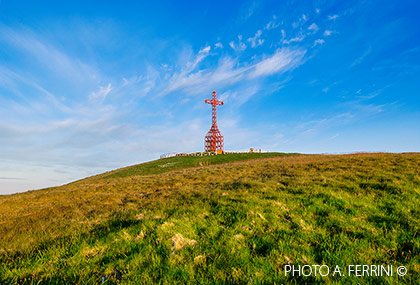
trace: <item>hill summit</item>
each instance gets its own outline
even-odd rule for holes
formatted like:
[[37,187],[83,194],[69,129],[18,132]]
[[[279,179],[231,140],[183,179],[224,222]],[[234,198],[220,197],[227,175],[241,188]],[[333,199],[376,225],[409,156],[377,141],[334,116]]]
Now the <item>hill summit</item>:
[[336,282],[340,283],[361,282],[360,276],[285,276],[285,265],[319,264],[338,265],[343,268],[351,264],[387,264],[407,266],[408,273],[404,276],[383,276],[364,278],[363,283],[414,283],[420,279],[420,169],[420,153],[394,154],[306,155],[274,153],[257,154],[233,154],[204,157],[172,157],[116,170],[81,180],[62,186],[0,197],[0,283],[108,283],[233,283]]

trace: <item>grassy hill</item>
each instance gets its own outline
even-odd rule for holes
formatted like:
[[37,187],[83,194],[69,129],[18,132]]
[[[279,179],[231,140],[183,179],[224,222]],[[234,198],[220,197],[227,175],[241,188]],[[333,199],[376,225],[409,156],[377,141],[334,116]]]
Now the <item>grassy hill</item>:
[[[109,172],[58,187],[0,197],[0,283],[17,283],[36,284],[40,282],[61,284],[74,283],[122,283],[231,283],[246,284],[302,282],[367,283],[418,283],[420,277],[420,153],[395,154],[306,155],[271,153],[259,154],[236,154],[206,157],[177,157],[158,160]],[[384,277],[326,276],[294,277],[284,274],[285,264],[325,264],[342,268],[354,264],[407,266],[408,275]]]

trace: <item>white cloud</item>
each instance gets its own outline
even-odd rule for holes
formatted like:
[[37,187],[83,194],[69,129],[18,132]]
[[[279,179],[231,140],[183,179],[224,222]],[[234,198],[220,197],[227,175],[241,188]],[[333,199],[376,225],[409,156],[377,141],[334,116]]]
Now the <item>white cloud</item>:
[[53,94],[40,85],[34,80],[28,76],[24,76],[13,71],[5,67],[0,66],[0,86],[19,96],[22,99],[27,100],[25,92],[22,92],[22,88],[24,89],[29,88],[32,90],[31,93],[32,98],[36,100],[30,107],[31,112],[41,111],[47,111],[44,109],[56,109],[63,113],[71,113],[72,109],[67,106]]
[[94,69],[76,58],[71,58],[47,40],[41,36],[36,34],[29,30],[16,30],[0,25],[0,41],[4,41],[4,44],[10,45],[19,50],[31,55],[34,60],[38,61],[41,67],[48,69],[55,75],[67,79],[71,79],[75,81],[80,85],[81,83],[94,81],[98,75]]
[[291,40],[283,40],[283,44],[289,44],[293,42],[300,42],[304,40],[305,39],[305,35],[301,35],[290,39]]
[[313,46],[321,45],[325,43],[325,40],[321,39],[317,39],[316,41],[315,39]]
[[323,34],[325,36],[330,36],[333,32],[330,30],[325,30]]
[[239,12],[239,20],[241,21],[245,21],[249,19],[259,7],[259,5],[258,1],[252,1],[251,3],[247,2],[243,5]]
[[307,16],[305,14],[301,14],[303,15],[298,19],[298,21],[292,23],[292,27],[295,28],[296,28],[307,21]]
[[370,46],[369,46],[360,57],[359,57],[355,60],[353,62],[350,67],[353,67],[360,64],[372,51],[372,47]]
[[284,40],[286,36],[285,30],[284,32],[284,29],[281,30],[282,40]]
[[186,90],[187,93],[194,93],[201,92],[209,88],[215,88],[210,86],[234,84],[243,77],[243,73],[247,67],[239,68],[236,67],[237,61],[230,58],[225,58],[220,61],[218,66],[215,69],[203,71],[200,70],[196,71],[191,70],[187,72],[185,68],[183,71],[174,73],[170,78],[166,87],[162,92],[161,96],[165,95],[171,92],[182,89]]
[[319,29],[319,27],[314,23],[312,23],[308,28],[308,30],[315,32],[314,33],[318,31]]
[[338,134],[337,132],[336,134],[327,139],[327,140],[331,140],[340,136],[339,132]]
[[183,90],[188,94],[196,94],[212,88],[218,88],[232,85],[242,80],[251,79],[255,79],[259,77],[266,76],[276,73],[281,73],[292,69],[301,64],[306,51],[302,49],[297,49],[283,48],[276,51],[272,56],[264,58],[251,65],[244,65],[240,66],[238,59],[234,59],[227,57],[221,60],[216,68],[210,69],[187,72],[183,71],[174,73],[170,78],[166,87],[161,93],[161,97],[177,90]]
[[95,92],[92,92],[89,96],[89,100],[94,101],[101,101],[105,100],[106,96],[111,92],[112,89],[111,84],[110,82],[107,86],[99,86],[99,90]]
[[328,20],[334,20],[340,17],[339,16],[338,14],[333,14],[335,15],[330,15],[328,16]]
[[211,48],[210,46],[207,46],[203,48],[199,51],[200,55],[201,53],[206,54],[208,54]]
[[299,49],[293,49],[283,48],[276,51],[274,55],[261,61],[255,65],[255,68],[248,77],[253,78],[261,76],[268,75],[280,72],[284,72],[288,70],[292,69],[300,64],[301,64],[303,57],[307,51]]
[[[231,106],[235,106],[236,108],[247,102],[251,97],[258,93],[259,89],[259,85],[245,86],[245,85],[234,91],[230,90],[228,90],[220,95],[220,100],[225,102],[225,104],[229,104]],[[226,126],[226,124],[223,125]]]
[[266,24],[267,25],[263,28],[266,30],[269,30],[274,29],[280,26],[280,23],[276,23],[275,21],[277,18],[274,14],[273,19],[274,20],[272,20]]
[[244,51],[246,49],[246,45],[242,42],[242,35],[238,35],[238,42],[237,44],[233,41],[232,40],[229,44],[232,49],[236,51]]
[[201,49],[200,49],[197,55],[194,60],[190,61],[189,61],[185,64],[185,68],[183,71],[183,73],[187,73],[192,71],[209,55],[210,47],[211,46],[208,46]]
[[265,40],[261,39],[260,38],[262,34],[262,31],[260,30],[258,30],[254,36],[255,37],[248,38],[248,42],[251,42],[251,46],[254,48],[263,44]]
[[153,80],[149,80],[145,82],[145,86],[143,90],[143,94],[145,94],[149,93],[152,89],[154,86],[155,88],[155,81]]
[[270,30],[275,28],[279,26],[279,24],[276,24],[272,21],[269,22],[269,24],[268,22],[264,28],[266,30]]
[[223,44],[221,42],[217,42],[215,45],[215,48],[223,48]]

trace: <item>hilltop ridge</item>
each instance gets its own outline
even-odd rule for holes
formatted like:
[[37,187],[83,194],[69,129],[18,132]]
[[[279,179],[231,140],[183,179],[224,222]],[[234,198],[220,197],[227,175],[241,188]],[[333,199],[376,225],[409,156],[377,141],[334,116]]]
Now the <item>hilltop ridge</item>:
[[[160,282],[166,283],[187,282],[212,283],[216,282],[245,283],[251,279],[262,283],[285,282],[357,282],[357,278],[337,279],[330,276],[320,280],[320,276],[301,279],[284,276],[283,268],[285,264],[366,264],[387,263],[406,265],[410,273],[398,280],[409,284],[420,277],[419,257],[420,169],[420,153],[397,154],[369,153],[365,154],[333,155],[264,154],[254,156],[175,157],[154,161],[109,172],[57,187],[0,197],[0,283],[28,283],[40,281],[55,283],[78,283],[116,282],[137,283]],[[368,282],[392,282],[391,277],[372,278]]]

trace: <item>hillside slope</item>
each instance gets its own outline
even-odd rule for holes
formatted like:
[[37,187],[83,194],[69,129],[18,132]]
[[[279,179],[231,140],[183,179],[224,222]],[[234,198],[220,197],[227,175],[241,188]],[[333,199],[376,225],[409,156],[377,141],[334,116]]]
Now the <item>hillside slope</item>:
[[[119,282],[146,283],[154,282],[171,283],[199,282],[203,283],[226,282],[230,283],[323,282],[409,283],[420,280],[420,154],[406,154],[296,155],[270,154],[250,156],[223,156],[199,158],[180,157],[161,160],[118,170],[82,180],[59,187],[0,197],[0,283],[36,283],[41,280],[53,283],[115,283]],[[409,271],[406,276],[376,277],[311,277],[284,276],[285,264],[324,264],[343,267],[352,264],[380,264],[405,265]]]

